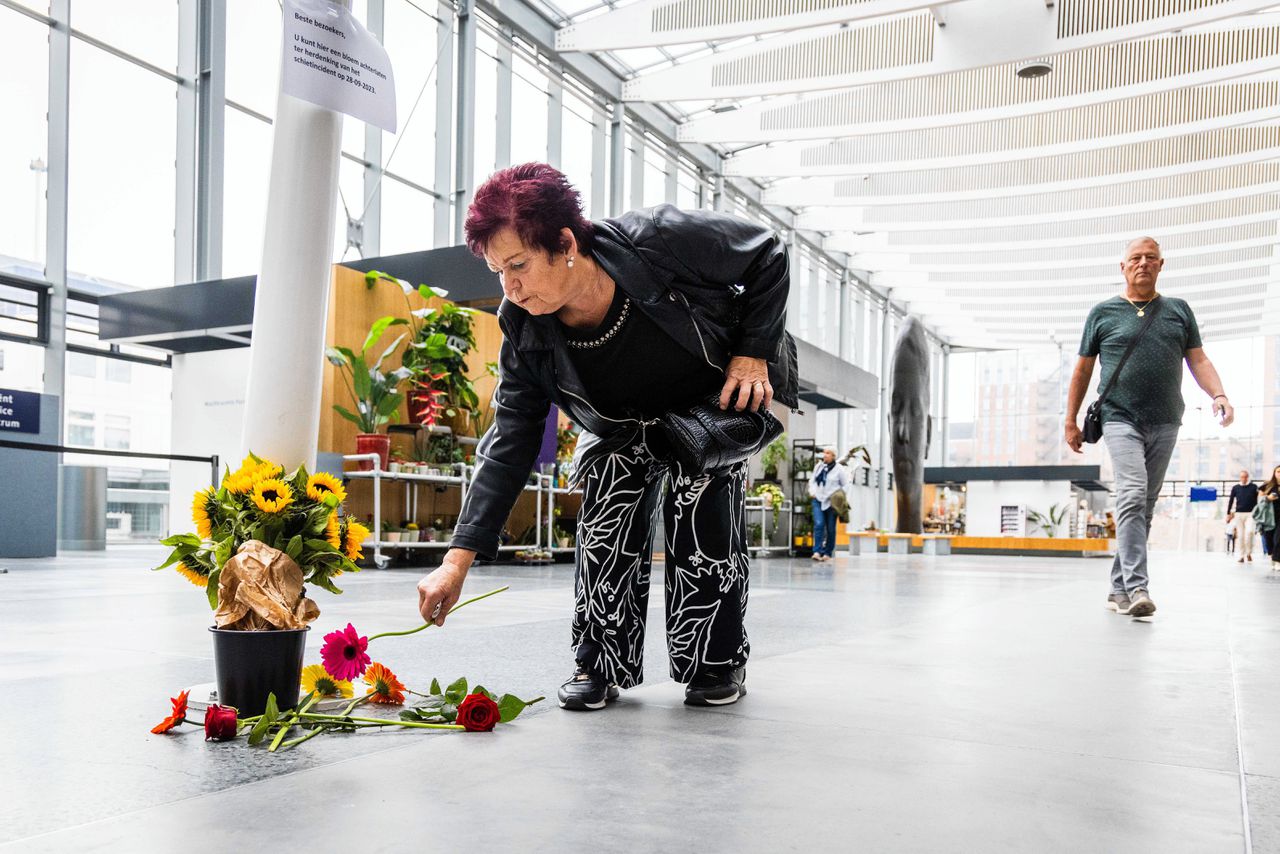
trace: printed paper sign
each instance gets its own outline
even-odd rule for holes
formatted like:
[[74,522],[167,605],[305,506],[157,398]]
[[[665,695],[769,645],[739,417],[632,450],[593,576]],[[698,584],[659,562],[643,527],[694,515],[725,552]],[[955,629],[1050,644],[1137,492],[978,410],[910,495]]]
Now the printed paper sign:
[[40,433],[40,397],[39,393],[0,389],[0,431],[20,433]]
[[343,6],[328,0],[283,0],[283,25],[282,89],[287,94],[353,117],[390,132],[396,131],[396,106],[392,68],[386,50]]

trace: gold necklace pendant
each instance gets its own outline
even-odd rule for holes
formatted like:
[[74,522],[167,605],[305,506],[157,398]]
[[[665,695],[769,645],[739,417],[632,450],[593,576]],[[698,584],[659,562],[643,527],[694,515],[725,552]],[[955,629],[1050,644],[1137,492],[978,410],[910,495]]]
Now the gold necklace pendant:
[[1137,312],[1137,316],[1140,317],[1144,317],[1145,315],[1145,309],[1139,309]]

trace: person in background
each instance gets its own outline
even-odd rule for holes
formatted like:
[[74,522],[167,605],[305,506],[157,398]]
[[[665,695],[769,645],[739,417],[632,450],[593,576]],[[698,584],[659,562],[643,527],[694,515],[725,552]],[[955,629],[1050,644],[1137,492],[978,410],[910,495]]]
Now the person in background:
[[[1280,466],[1276,466],[1273,470],[1271,477],[1259,488],[1259,498],[1271,502],[1275,502],[1280,499]],[[1271,560],[1271,568],[1274,570],[1278,568],[1278,558],[1276,546],[1276,529],[1261,529],[1264,550],[1269,553]],[[1272,504],[1279,511],[1280,505]]]
[[1226,543],[1226,552],[1231,555],[1234,551],[1234,547],[1236,538],[1234,523],[1229,522],[1226,527],[1225,533]]
[[[1134,353],[1101,406],[1102,432],[1115,474],[1117,541],[1106,605],[1112,611],[1145,620],[1157,611],[1148,591],[1148,541],[1154,510],[1186,407],[1181,393],[1184,362],[1201,389],[1211,398],[1213,411],[1225,429],[1235,416],[1217,371],[1204,350],[1195,315],[1185,299],[1161,295],[1155,288],[1165,260],[1155,239],[1143,236],[1128,243],[1119,266],[1125,283],[1119,294],[1094,306],[1087,318],[1068,394],[1064,439],[1072,451],[1080,454],[1084,436],[1077,420],[1097,361],[1101,360],[1100,388],[1105,388],[1132,340]],[[1144,335],[1144,318],[1153,321]]]
[[848,470],[837,462],[835,448],[828,447],[823,450],[822,459],[811,474],[808,491],[811,497],[814,529],[814,546],[812,559],[819,562],[830,561],[834,552],[836,536],[836,511],[831,502],[832,495],[839,490],[847,490],[851,484]]
[[1233,486],[1230,492],[1227,510],[1227,523],[1233,526],[1235,543],[1239,545],[1237,562],[1253,561],[1252,555],[1255,527],[1252,513],[1258,501],[1258,486],[1252,483],[1248,470],[1241,470],[1239,478],[1239,483]]

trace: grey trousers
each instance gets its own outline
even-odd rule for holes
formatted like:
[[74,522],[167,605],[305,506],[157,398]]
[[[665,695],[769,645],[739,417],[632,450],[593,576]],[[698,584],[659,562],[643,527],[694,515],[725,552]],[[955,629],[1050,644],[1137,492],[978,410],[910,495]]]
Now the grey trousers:
[[1177,438],[1180,424],[1138,426],[1122,422],[1106,422],[1103,427],[1103,435],[1113,464],[1116,492],[1117,553],[1111,571],[1112,593],[1131,593],[1138,589],[1147,589],[1149,581],[1147,561],[1148,540],[1154,509]]

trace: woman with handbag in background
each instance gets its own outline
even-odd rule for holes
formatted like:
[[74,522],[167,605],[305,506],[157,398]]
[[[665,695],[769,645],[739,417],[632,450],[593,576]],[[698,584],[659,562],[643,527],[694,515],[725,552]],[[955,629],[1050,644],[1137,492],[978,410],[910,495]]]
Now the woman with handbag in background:
[[597,223],[583,218],[579,194],[561,172],[534,162],[496,172],[477,190],[465,223],[467,246],[497,274],[505,297],[497,312],[504,335],[492,425],[478,447],[476,472],[443,564],[417,585],[422,617],[442,625],[476,556],[494,559],[501,530],[534,465],[552,402],[582,426],[573,468],[584,490],[578,530],[572,640],[577,668],[557,693],[562,708],[593,711],[641,681],[654,520],[660,506],[664,512],[667,645],[672,679],[685,684],[687,705],[725,705],[742,697],[749,647],[744,621],[749,587],[744,497],[747,458],[782,431],[767,407],[774,398],[791,409],[798,406],[794,341],[784,331],[790,272],[785,244],[773,230],[712,211],[683,212],[666,204]]
[[1271,476],[1259,489],[1259,499],[1253,511],[1255,526],[1262,536],[1264,550],[1271,556],[1271,566],[1273,570],[1280,568],[1280,557],[1276,552],[1276,528],[1277,502],[1280,498],[1280,466],[1276,466]]

